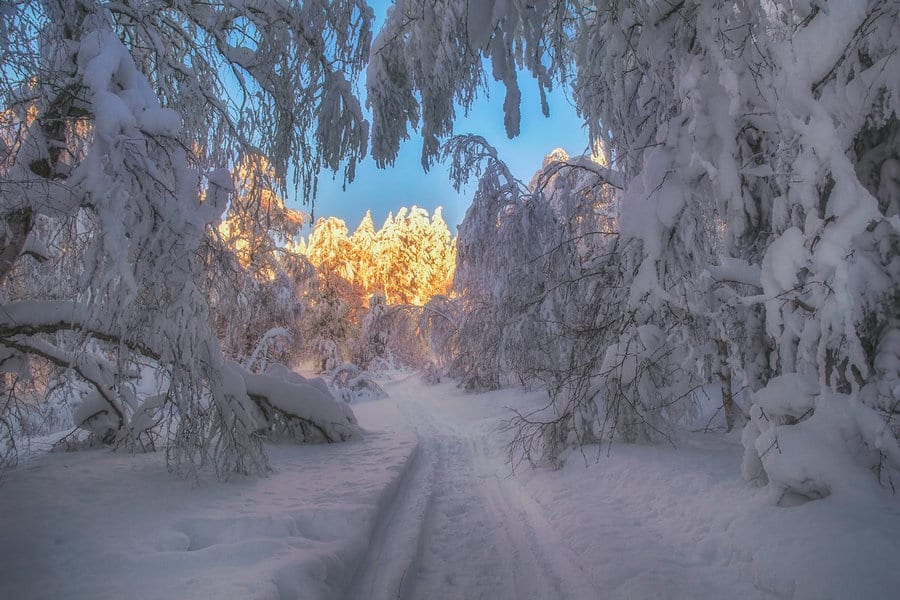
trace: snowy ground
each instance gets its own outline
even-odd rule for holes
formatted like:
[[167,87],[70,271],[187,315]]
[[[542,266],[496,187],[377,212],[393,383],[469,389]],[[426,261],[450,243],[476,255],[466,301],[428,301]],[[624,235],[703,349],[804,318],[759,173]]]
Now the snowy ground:
[[614,446],[610,458],[573,455],[560,472],[522,467],[512,476],[503,460],[497,425],[506,414],[504,406],[526,406],[540,401],[540,395],[509,390],[485,395],[464,395],[449,383],[429,388],[414,377],[388,384],[389,399],[354,406],[359,422],[370,431],[364,441],[331,446],[271,447],[275,475],[199,487],[168,475],[161,455],[130,456],[103,451],[39,455],[0,482],[0,598],[535,598],[890,598],[900,589],[900,504],[894,497],[841,499],[834,497],[789,508],[774,507],[767,493],[747,487],[739,478],[739,442],[707,434],[686,435],[672,448]]

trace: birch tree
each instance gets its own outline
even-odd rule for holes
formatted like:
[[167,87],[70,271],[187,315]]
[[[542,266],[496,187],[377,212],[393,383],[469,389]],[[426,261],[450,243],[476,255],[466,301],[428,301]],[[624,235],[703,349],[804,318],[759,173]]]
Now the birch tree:
[[[258,439],[273,428],[286,428],[302,438],[335,441],[357,435],[352,414],[307,384],[281,375],[257,376],[226,360],[211,328],[204,269],[212,260],[208,234],[226,208],[234,188],[228,171],[240,155],[263,154],[280,179],[289,176],[311,198],[318,172],[326,167],[352,179],[356,162],[365,154],[368,129],[351,86],[367,61],[372,13],[363,2],[225,2],[216,5],[187,2],[44,1],[20,2],[3,8],[2,102],[6,110],[0,204],[3,225],[0,282],[48,245],[35,225],[45,218],[72,224],[83,238],[83,247],[59,246],[60,253],[77,253],[71,292],[58,296],[19,295],[5,289],[0,327],[4,369],[34,356],[72,370],[92,386],[81,420],[104,442],[131,446],[152,436],[148,427],[169,415],[168,454],[173,469],[190,472],[210,463],[223,475],[264,470],[267,462]],[[157,397],[135,398],[132,382],[138,366],[150,363],[166,382]]]
[[[898,212],[898,5],[886,0],[816,2],[812,3],[702,0],[678,2],[484,2],[408,0],[396,3],[374,45],[367,99],[373,106],[373,154],[388,163],[412,126],[422,128],[424,164],[429,164],[452,131],[456,107],[468,108],[488,75],[504,83],[507,133],[514,136],[520,116],[518,75],[529,70],[538,88],[568,82],[593,140],[601,140],[621,178],[618,253],[631,323],[605,353],[613,364],[637,358],[629,348],[655,348],[667,355],[682,347],[698,372],[713,365],[727,401],[734,388],[747,390],[749,422],[744,430],[744,476],[772,488],[776,497],[819,498],[849,485],[895,484],[900,462],[896,438],[897,400]],[[599,414],[612,415],[608,396],[600,395]],[[471,260],[460,242],[461,267]],[[477,275],[487,285],[497,270]],[[730,425],[741,417],[732,403]],[[658,383],[644,391],[658,396]]]

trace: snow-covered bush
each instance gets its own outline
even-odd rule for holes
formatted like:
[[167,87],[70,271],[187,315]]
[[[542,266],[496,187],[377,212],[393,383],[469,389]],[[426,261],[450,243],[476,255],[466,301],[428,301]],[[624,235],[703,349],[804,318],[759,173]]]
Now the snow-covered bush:
[[877,411],[849,395],[820,389],[816,380],[794,373],[774,377],[766,387],[755,393],[750,420],[743,433],[745,449],[742,471],[746,478],[763,484],[770,483],[775,496],[781,504],[825,497],[834,492],[849,494],[864,493],[878,482],[894,487],[900,475],[900,452],[895,435]]
[[321,378],[308,379],[280,364],[273,364],[262,374],[254,374],[233,363],[232,368],[239,373],[246,387],[247,393],[255,403],[262,416],[256,420],[261,423],[260,433],[268,438],[312,442],[335,442],[357,439],[361,431],[352,412],[346,404],[334,398],[327,385]]
[[371,376],[352,363],[345,363],[334,369],[329,375],[331,387],[339,397],[348,404],[365,401],[376,400],[386,397],[387,395],[378,383],[373,380]]

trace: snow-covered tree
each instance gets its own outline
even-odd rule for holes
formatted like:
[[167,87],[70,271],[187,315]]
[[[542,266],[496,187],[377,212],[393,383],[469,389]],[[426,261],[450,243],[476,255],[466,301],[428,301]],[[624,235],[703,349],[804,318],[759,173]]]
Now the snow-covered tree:
[[423,305],[433,296],[449,292],[455,261],[455,244],[438,208],[430,218],[423,208],[399,209],[396,217],[391,213],[377,232],[368,211],[354,233],[348,237],[346,224],[339,218],[319,219],[302,251],[318,271],[318,287],[305,295],[309,307],[305,319],[307,336],[316,341],[314,346],[322,352],[317,358],[320,369],[348,357],[365,369],[374,361],[419,366],[427,354],[418,324]]
[[[755,391],[745,434],[745,476],[772,485],[775,490],[819,498],[853,477],[839,463],[869,468],[885,483],[900,465],[895,437],[889,424],[897,408],[895,374],[881,365],[894,364],[892,339],[900,281],[892,265],[897,261],[896,188],[889,182],[897,154],[897,3],[874,1],[795,4],[752,2],[723,3],[687,2],[670,6],[636,3],[590,14],[576,36],[577,64],[575,98],[597,136],[606,135],[628,182],[622,201],[621,231],[642,243],[632,297],[682,316],[681,338],[699,354],[711,338],[741,383]],[[822,453],[843,457],[831,469],[807,457]]]
[[356,299],[347,299],[350,305],[360,307],[376,292],[382,294],[388,303],[422,305],[435,295],[449,292],[455,261],[455,244],[438,207],[430,219],[426,210],[413,206],[410,210],[402,206],[396,216],[389,214],[382,227],[376,231],[368,212],[352,235],[348,235],[347,223],[335,217],[318,220],[303,251],[313,265],[323,272],[328,272],[343,278],[355,292]]
[[295,250],[294,240],[309,217],[304,213],[287,207],[276,191],[278,185],[272,170],[263,156],[253,155],[241,160],[232,172],[236,190],[230,201],[225,219],[218,227],[218,234],[227,251],[221,253],[221,259],[210,264],[207,275],[215,331],[226,355],[238,361],[277,355],[284,361],[292,362],[300,352],[304,340],[300,334],[300,321],[303,311],[301,299],[304,291],[314,284],[315,273],[308,260]]
[[[626,294],[622,306],[630,324],[606,343],[611,365],[625,345],[630,358],[678,349],[681,372],[713,373],[721,379],[727,402],[734,387],[750,390],[744,473],[780,492],[818,498],[840,486],[838,471],[871,472],[888,484],[900,465],[894,422],[897,414],[898,202],[898,5],[890,0],[795,2],[693,0],[684,2],[550,3],[404,0],[395,4],[377,40],[366,89],[373,112],[373,155],[389,163],[411,127],[421,127],[425,165],[437,155],[439,142],[451,134],[457,104],[466,109],[482,86],[487,70],[508,87],[504,106],[509,135],[515,134],[520,114],[517,74],[527,68],[543,91],[553,82],[572,82],[576,106],[590,128],[591,139],[601,139],[621,180],[616,257]],[[467,282],[508,273],[471,256],[460,238],[460,264]],[[480,221],[485,236],[501,205],[507,183],[500,181],[480,202],[495,203]],[[729,426],[740,418],[740,410],[731,404]],[[639,393],[659,395],[658,382]],[[817,462],[809,457],[828,454],[834,460]],[[621,372],[617,381],[640,381]]]
[[667,424],[677,420],[686,407],[690,381],[681,365],[673,363],[662,324],[653,324],[652,314],[631,309],[628,302],[629,272],[620,254],[629,244],[619,241],[616,194],[620,174],[588,156],[571,158],[561,151],[553,151],[527,188],[513,180],[492,150],[478,138],[458,138],[447,144],[457,170],[470,160],[484,158],[488,161],[473,203],[460,230],[457,293],[466,313],[462,320],[458,364],[468,387],[500,384],[505,373],[514,375],[521,383],[543,385],[551,395],[551,409],[538,417],[520,415],[512,424],[521,431],[515,443],[530,459],[535,452],[555,460],[576,442],[582,444],[616,436],[628,440],[667,437]]
[[317,275],[315,285],[309,286],[303,298],[308,308],[303,318],[303,335],[312,344],[309,349],[320,371],[329,371],[344,362],[347,352],[346,346],[358,326],[365,307],[365,291],[359,284],[357,254],[349,237],[346,223],[338,217],[319,218],[302,251],[316,270]]
[[353,282],[355,275],[356,267],[354,259],[354,249],[349,237],[346,223],[341,218],[331,217],[318,219],[310,235],[304,251],[311,263],[321,271],[327,271],[341,277],[348,282]]
[[396,216],[392,216],[376,234],[375,244],[373,249],[377,286],[384,294],[389,303],[423,305],[434,295],[447,293],[455,264],[455,250],[450,233],[441,215],[441,207],[437,208],[430,220],[426,210],[413,205],[410,209],[401,208]]
[[[452,372],[463,378],[467,389],[492,389],[499,386],[505,369],[501,348],[503,333],[509,320],[525,317],[525,304],[539,293],[540,279],[528,270],[539,242],[524,239],[516,226],[522,222],[517,217],[528,202],[525,196],[528,190],[512,176],[505,164],[497,158],[495,150],[482,138],[474,136],[452,138],[445,148],[445,154],[451,162],[451,174],[457,187],[473,176],[480,174],[477,190],[459,230],[457,245],[457,266],[454,278],[454,290],[466,316],[459,325],[459,344],[451,368]],[[547,222],[542,222],[531,232],[539,237],[548,231]],[[549,212],[542,211],[543,218],[549,216]],[[545,204],[539,201],[539,207],[546,208]]]
[[353,283],[370,293],[376,289],[377,283],[377,269],[375,265],[376,257],[375,248],[377,237],[371,213],[368,209],[362,220],[350,237],[351,244],[354,252],[354,263],[358,265],[353,274]]
[[[309,195],[323,166],[352,178],[354,166],[365,153],[368,128],[350,87],[367,60],[372,12],[363,2],[224,2],[220,4],[73,1],[46,0],[4,6],[2,13],[0,68],[4,74],[0,103],[12,114],[12,137],[4,136],[2,167],[0,281],[7,281],[48,246],[36,224],[47,218],[76,231],[82,244],[57,247],[60,252],[78,256],[69,277],[75,284],[61,296],[4,291],[0,333],[5,371],[31,355],[72,370],[94,388],[80,410],[87,427],[105,441],[132,444],[149,435],[149,427],[165,415],[171,416],[169,454],[173,468],[192,470],[211,462],[221,474],[263,470],[267,464],[258,437],[279,422],[302,423],[292,431],[312,439],[340,440],[356,434],[352,415],[306,384],[283,377],[254,375],[226,360],[212,331],[204,276],[215,252],[207,235],[227,206],[234,187],[227,171],[238,157],[261,153],[281,179],[292,163],[294,181]],[[153,364],[166,384],[157,397],[137,398],[133,383],[139,365]]]

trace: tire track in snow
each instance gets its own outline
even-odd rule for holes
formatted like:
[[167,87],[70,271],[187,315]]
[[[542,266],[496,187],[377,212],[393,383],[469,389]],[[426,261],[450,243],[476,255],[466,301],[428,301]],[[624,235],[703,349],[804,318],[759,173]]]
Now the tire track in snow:
[[375,600],[400,597],[409,566],[415,563],[415,554],[430,501],[434,475],[432,447],[420,439],[405,471],[374,525],[367,552],[362,560],[344,597]]
[[390,392],[417,429],[420,442],[413,464],[401,480],[392,502],[381,516],[367,556],[350,591],[348,598],[463,598],[467,599],[566,598],[592,598],[597,594],[586,575],[570,559],[570,552],[557,536],[537,505],[515,480],[506,477],[501,463],[492,458],[485,433],[479,430],[459,430],[428,407],[431,401],[412,396],[412,387],[399,383]]

